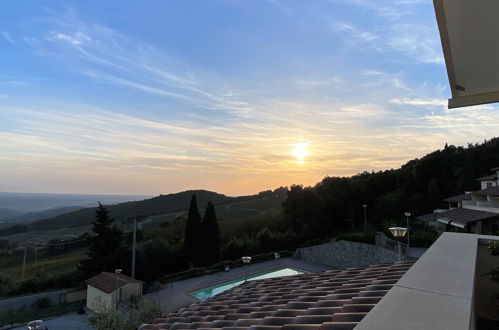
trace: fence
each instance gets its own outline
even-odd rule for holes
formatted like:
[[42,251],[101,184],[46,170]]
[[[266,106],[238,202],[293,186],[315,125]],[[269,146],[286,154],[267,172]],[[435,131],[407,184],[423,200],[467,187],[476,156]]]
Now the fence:
[[405,256],[407,260],[407,245],[404,243],[388,238],[384,233],[380,232],[378,232],[375,237],[375,245],[392,251],[396,253],[399,253],[398,249],[400,245],[401,251],[401,255]]
[[57,306],[74,303],[80,301],[86,300],[86,290],[78,289],[71,289],[69,290],[58,290],[11,298],[10,299],[0,300],[0,313],[4,313],[10,311],[16,311],[22,309],[29,310],[33,309],[33,304],[41,299],[47,299],[51,306]]

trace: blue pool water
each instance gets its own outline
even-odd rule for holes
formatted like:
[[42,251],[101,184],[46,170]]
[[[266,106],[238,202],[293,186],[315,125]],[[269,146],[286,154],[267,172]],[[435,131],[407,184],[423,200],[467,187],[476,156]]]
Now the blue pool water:
[[[201,300],[204,300],[237,286],[243,283],[245,279],[240,279],[228,282],[213,286],[191,292],[189,294]],[[254,280],[285,276],[301,274],[308,273],[302,270],[291,268],[285,268],[281,269],[256,275],[249,277],[248,276],[248,280]]]

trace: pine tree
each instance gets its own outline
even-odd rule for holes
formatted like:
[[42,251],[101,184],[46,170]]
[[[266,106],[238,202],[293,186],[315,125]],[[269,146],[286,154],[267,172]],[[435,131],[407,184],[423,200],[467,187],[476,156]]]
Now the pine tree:
[[215,211],[214,203],[209,202],[205,212],[205,215],[201,224],[202,232],[201,239],[202,237],[203,260],[203,264],[208,265],[214,264],[219,261],[220,257],[220,231]]
[[201,217],[198,210],[197,201],[196,195],[193,195],[191,199],[190,205],[187,218],[184,241],[184,249],[186,256],[188,260],[191,265],[195,265],[199,264],[200,258],[200,252],[201,244],[200,246],[201,230]]
[[124,267],[120,264],[121,256],[125,253],[124,249],[123,232],[113,224],[114,220],[110,218],[108,210],[99,202],[99,205],[95,213],[95,220],[92,222],[93,226],[92,231],[97,235],[90,239],[90,245],[87,254],[89,258],[80,262],[78,269],[82,272],[84,276],[89,277],[97,274],[103,271],[113,271],[114,269]]

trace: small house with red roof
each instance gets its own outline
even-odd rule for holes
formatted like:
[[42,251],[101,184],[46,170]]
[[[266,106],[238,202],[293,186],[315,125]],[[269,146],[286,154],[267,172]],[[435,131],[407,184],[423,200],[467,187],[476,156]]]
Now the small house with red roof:
[[85,282],[87,286],[87,301],[86,308],[95,312],[102,308],[109,309],[115,308],[120,302],[130,300],[132,296],[142,296],[142,286],[144,282],[141,281],[122,274],[118,274],[107,272],[103,272],[86,280]]

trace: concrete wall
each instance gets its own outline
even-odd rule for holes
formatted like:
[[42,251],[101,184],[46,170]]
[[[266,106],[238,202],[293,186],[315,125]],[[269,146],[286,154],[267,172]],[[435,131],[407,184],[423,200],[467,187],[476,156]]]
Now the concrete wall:
[[66,303],[70,304],[73,303],[86,300],[86,295],[87,291],[86,289],[82,289],[80,290],[76,290],[68,291],[66,295]]
[[499,294],[499,283],[492,281],[488,275],[485,275],[493,269],[499,266],[499,256],[493,256],[489,254],[487,244],[480,244],[478,247],[478,255],[475,298],[476,306],[476,313],[477,317],[483,317],[491,319],[499,319],[498,307],[493,304],[493,297]]
[[293,257],[313,262],[331,266],[340,269],[351,267],[355,267],[394,262],[398,260],[398,254],[389,250],[373,245],[363,243],[344,241],[334,241],[329,243],[303,248],[297,249]]
[[113,294],[109,294],[94,287],[90,285],[87,285],[87,300],[86,307],[91,310],[96,311],[96,309],[100,307],[107,308],[112,308],[115,306],[115,302]]
[[430,330],[442,329],[457,330],[475,330],[474,307],[475,302],[479,303],[479,299],[475,295],[475,283],[479,274],[476,267],[479,255],[478,246],[491,240],[497,240],[497,236],[491,236],[445,232],[437,240],[373,308],[355,328],[357,330],[396,330],[407,329]]
[[130,300],[131,296],[141,296],[142,294],[142,285],[137,283],[129,283],[122,287],[122,295],[121,299],[122,301],[126,300]]
[[10,310],[12,311],[16,311],[24,307],[27,311],[32,309],[31,305],[39,299],[42,298],[46,298],[50,301],[51,305],[61,305],[66,303],[66,290],[58,290],[54,291],[36,294],[18,297],[4,300],[0,300],[0,313],[6,312]]

